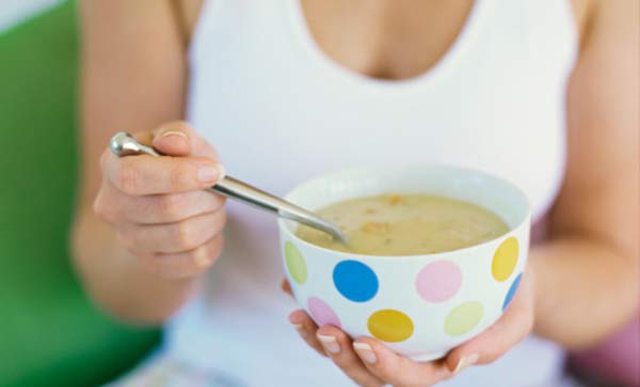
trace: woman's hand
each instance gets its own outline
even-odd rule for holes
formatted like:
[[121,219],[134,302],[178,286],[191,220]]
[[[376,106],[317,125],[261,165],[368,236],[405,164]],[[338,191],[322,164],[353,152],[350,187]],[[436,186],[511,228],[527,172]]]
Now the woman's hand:
[[166,278],[183,278],[195,276],[210,267],[219,255],[222,245],[222,231],[225,223],[224,198],[203,190],[213,185],[224,175],[224,168],[215,161],[217,153],[185,123],[178,122],[168,124],[150,132],[137,133],[135,137],[140,141],[150,145],[166,156],[156,157],[143,155],[118,158],[107,149],[101,155],[102,184],[94,204],[94,211],[115,229],[120,245],[138,257],[145,268]]
[[[500,319],[495,324],[479,335],[455,348],[444,359],[431,362],[416,362],[406,357],[395,354],[383,344],[374,339],[363,337],[353,340],[345,333],[336,327],[328,325],[319,328],[303,310],[297,310],[291,313],[289,320],[297,329],[302,338],[313,348],[321,354],[328,357],[349,377],[363,387],[377,387],[389,384],[395,387],[427,387],[449,378],[471,365],[492,363],[524,338],[531,332],[534,320],[533,285],[533,274],[528,270],[511,304]],[[287,292],[291,294],[290,285],[285,281],[282,287]]]

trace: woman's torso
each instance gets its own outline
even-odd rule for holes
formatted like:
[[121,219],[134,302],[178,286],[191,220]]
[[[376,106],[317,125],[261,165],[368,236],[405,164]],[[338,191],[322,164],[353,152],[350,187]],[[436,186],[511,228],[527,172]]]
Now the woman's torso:
[[[376,65],[344,56],[344,67],[325,54],[346,51],[321,49],[315,38],[312,18],[293,0],[270,2],[255,0],[213,0],[205,3],[191,46],[191,76],[188,119],[217,148],[230,173],[280,195],[301,182],[319,174],[350,166],[377,163],[447,163],[487,170],[511,180],[522,187],[530,197],[536,217],[543,215],[551,204],[561,183],[565,156],[564,119],[564,86],[576,53],[577,37],[570,2],[554,0],[476,0],[468,10],[461,6],[461,28],[442,28],[452,35],[438,59],[426,54],[412,66],[392,66],[384,50],[372,50],[384,65]],[[203,368],[218,370],[250,386],[352,386],[333,365],[305,346],[287,320],[287,313],[296,306],[280,292],[278,284],[283,275],[280,263],[276,225],[272,216],[235,203],[228,203],[229,218],[224,254],[211,272],[207,292],[174,320],[168,332],[168,343],[175,356]],[[530,338],[492,366],[473,368],[444,386],[484,385],[517,387],[541,383],[558,371],[562,353],[552,344]],[[410,79],[387,81],[360,75],[356,70],[375,76]],[[419,73],[420,64],[430,68]]]

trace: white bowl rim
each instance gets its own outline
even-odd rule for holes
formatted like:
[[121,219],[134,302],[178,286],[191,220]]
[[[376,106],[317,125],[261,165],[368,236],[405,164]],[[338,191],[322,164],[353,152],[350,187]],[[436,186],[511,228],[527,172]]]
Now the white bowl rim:
[[531,204],[526,194],[518,186],[507,180],[491,173],[479,169],[459,166],[451,164],[431,163],[414,163],[405,165],[391,166],[382,166],[374,165],[353,167],[336,170],[314,177],[295,186],[285,194],[284,198],[289,200],[291,195],[301,188],[338,175],[360,171],[369,171],[374,168],[381,171],[403,170],[413,168],[438,169],[447,169],[461,171],[478,175],[491,179],[497,180],[509,186],[524,201],[526,208],[526,212],[521,221],[514,226],[509,228],[508,232],[495,238],[473,245],[458,249],[437,253],[402,255],[377,255],[353,253],[334,250],[319,246],[300,238],[291,231],[286,223],[293,221],[278,217],[278,226],[281,232],[290,240],[298,244],[330,254],[338,258],[378,261],[397,260],[411,261],[423,259],[450,258],[475,250],[479,250],[493,244],[498,240],[508,237],[526,226],[530,229],[531,209]]

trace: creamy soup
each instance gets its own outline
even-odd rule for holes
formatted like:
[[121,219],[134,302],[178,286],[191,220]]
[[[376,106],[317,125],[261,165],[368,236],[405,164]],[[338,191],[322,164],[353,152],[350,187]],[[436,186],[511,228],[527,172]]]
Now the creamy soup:
[[337,224],[347,235],[349,241],[347,247],[327,234],[303,225],[299,226],[296,231],[297,236],[311,243],[330,249],[361,254],[376,255],[411,255],[435,253],[454,250],[478,244],[503,235],[508,231],[508,227],[503,220],[493,213],[479,206],[467,202],[445,197],[427,194],[416,194],[398,195],[394,194],[353,199],[340,202],[323,208],[317,211],[319,215]]

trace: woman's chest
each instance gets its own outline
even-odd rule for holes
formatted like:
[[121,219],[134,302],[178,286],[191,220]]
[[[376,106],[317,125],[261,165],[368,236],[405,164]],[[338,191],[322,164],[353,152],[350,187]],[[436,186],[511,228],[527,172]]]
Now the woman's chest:
[[353,71],[373,78],[388,79],[407,79],[425,72],[436,63],[449,48],[461,31],[474,4],[474,0],[440,1],[384,0],[358,0],[354,1],[332,0],[319,2],[302,0],[300,7],[303,20],[320,49],[335,62]]
[[[532,41],[527,28],[508,34],[510,23],[491,15],[489,6],[478,10],[456,42],[438,65],[420,77],[405,81],[383,81],[367,78],[337,65],[316,51],[297,25],[289,9],[280,10],[276,7],[254,10],[235,4],[229,7],[212,8],[197,36],[198,40],[192,52],[192,75],[188,107],[189,119],[218,149],[230,173],[280,195],[298,183],[321,173],[355,165],[417,163],[445,163],[486,170],[514,181],[528,193],[536,212],[542,212],[553,199],[562,178],[565,154],[564,111],[564,88],[571,57],[570,38],[559,24],[553,45],[545,45],[548,40]],[[547,58],[538,55],[540,49],[551,54]],[[271,35],[261,32],[270,27]],[[565,23],[560,14],[557,23]]]
[[[416,2],[409,0],[358,0],[354,1],[336,0],[319,1],[297,0],[286,0],[299,2],[303,18],[318,46],[332,60],[350,70],[373,78],[388,79],[407,79],[425,72],[435,64],[451,46],[462,30],[477,0],[437,1]],[[189,36],[193,36],[206,0],[179,0],[180,14]],[[584,34],[594,0],[562,0],[570,3],[579,36]],[[208,0],[214,2],[223,0]]]
[[234,71],[224,76],[219,74],[206,82],[207,88],[192,95],[190,121],[218,150],[224,163],[231,174],[278,194],[283,194],[298,183],[326,172],[352,166],[377,164],[444,163],[489,171],[514,181],[526,191],[538,211],[547,206],[554,196],[562,176],[564,164],[564,124],[561,101],[539,92],[508,83],[470,86],[455,82],[446,91],[406,96],[369,93],[313,82],[292,81],[272,74],[270,79],[248,81]]

